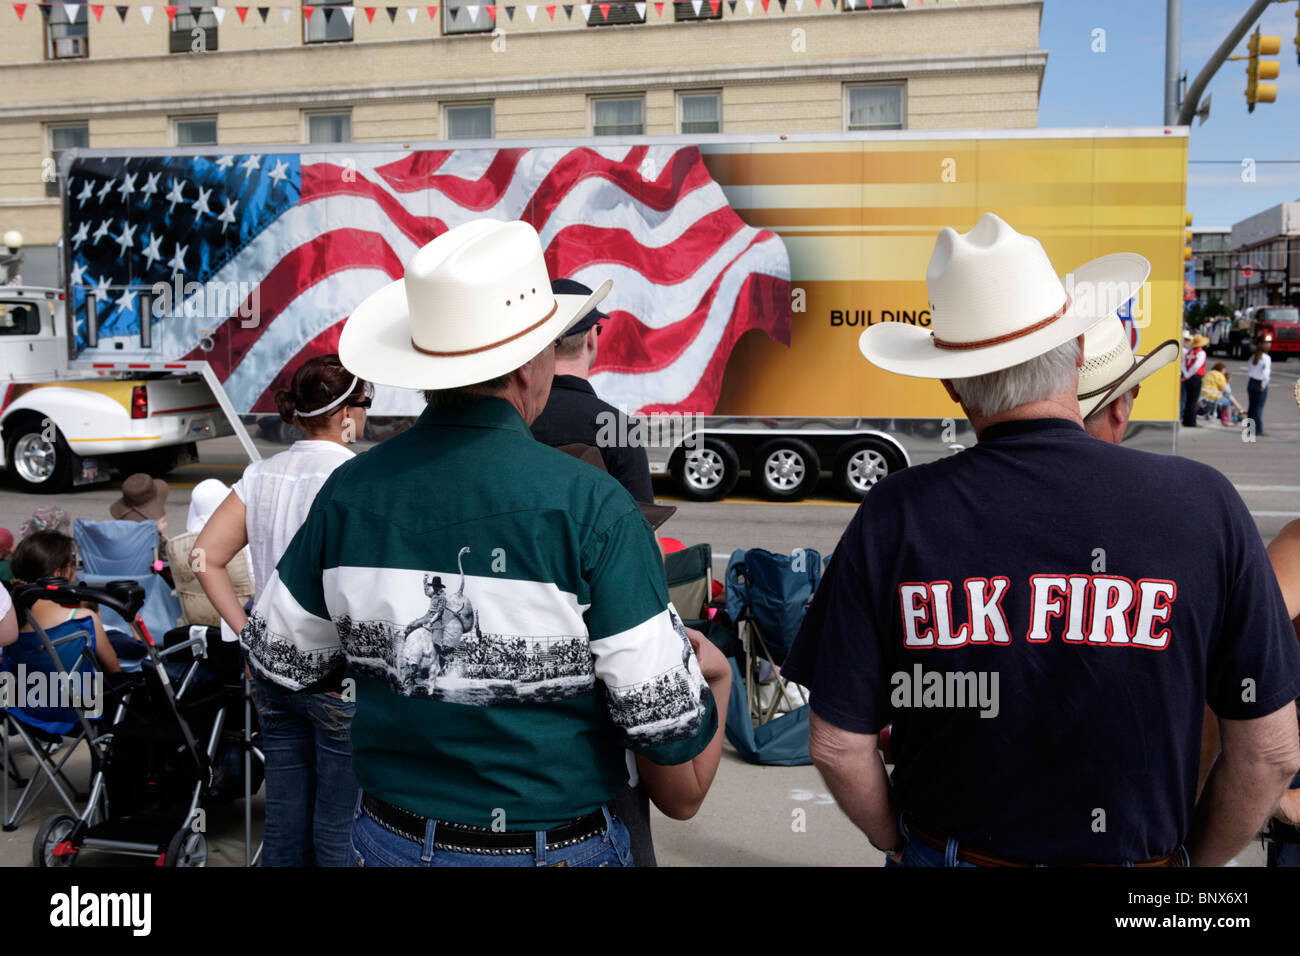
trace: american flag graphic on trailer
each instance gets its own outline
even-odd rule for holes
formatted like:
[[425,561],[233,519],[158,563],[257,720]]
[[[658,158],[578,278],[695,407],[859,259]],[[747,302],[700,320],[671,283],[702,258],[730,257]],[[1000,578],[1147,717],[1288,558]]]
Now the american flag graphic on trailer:
[[[364,297],[403,274],[403,265],[417,249],[451,227],[475,218],[523,219],[539,230],[551,274],[595,285],[611,276],[614,288],[601,307],[613,318],[602,337],[592,382],[604,399],[632,410],[713,412],[729,354],[739,337],[753,328],[788,346],[790,333],[789,258],[777,235],[747,226],[734,212],[695,146],[642,145],[606,148],[569,147],[170,156],[85,156],[74,161],[68,173],[68,250],[78,359],[120,361],[145,354],[153,361],[204,360],[210,362],[239,412],[272,412],[274,393],[307,357],[335,350],[344,318]],[[414,413],[423,405],[417,394],[381,389],[375,412]],[[88,348],[85,325],[90,301],[95,303],[99,339]],[[141,349],[141,317],[147,307],[152,317],[149,349]]]

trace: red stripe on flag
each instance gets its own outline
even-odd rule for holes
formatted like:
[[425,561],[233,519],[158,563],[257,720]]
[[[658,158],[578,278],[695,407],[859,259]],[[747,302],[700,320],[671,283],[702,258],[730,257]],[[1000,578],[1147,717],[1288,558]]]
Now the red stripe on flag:
[[498,203],[512,182],[519,162],[527,150],[521,149],[503,149],[498,151],[481,178],[472,180],[450,174],[438,175],[433,171],[442,165],[451,153],[439,152],[434,160],[425,161],[421,152],[375,170],[397,192],[402,193],[435,188],[459,206],[478,211],[487,209]]
[[546,252],[547,268],[553,276],[570,276],[585,267],[607,263],[623,265],[661,285],[677,284],[691,278],[729,239],[746,226],[731,209],[723,207],[701,217],[670,244],[661,248],[641,245],[627,230],[579,224],[564,228],[555,236]]
[[[397,228],[418,246],[423,246],[448,228],[439,218],[417,216],[402,206],[398,200],[379,185],[356,173],[355,169],[347,169],[328,163],[315,163],[302,166],[302,203],[311,202],[330,196],[358,196],[373,199]],[[351,174],[350,179],[345,177],[345,173]]]

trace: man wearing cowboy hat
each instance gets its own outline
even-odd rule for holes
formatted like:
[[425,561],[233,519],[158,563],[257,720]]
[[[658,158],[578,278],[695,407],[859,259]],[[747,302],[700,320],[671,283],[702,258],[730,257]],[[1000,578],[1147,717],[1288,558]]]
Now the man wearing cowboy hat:
[[1084,337],[1084,360],[1079,374],[1078,398],[1084,429],[1094,437],[1117,444],[1121,443],[1126,432],[1131,411],[1142,381],[1178,357],[1179,347],[1177,340],[1167,340],[1146,356],[1135,356],[1131,349],[1128,331],[1117,315],[1101,321],[1088,330]]
[[1207,359],[1204,347],[1210,340],[1204,335],[1196,334],[1191,338],[1182,363],[1182,411],[1181,422],[1184,427],[1197,427],[1196,412],[1201,392]]
[[[899,374],[940,380],[971,421],[979,440],[970,450],[900,472],[880,483],[859,508],[834,553],[782,674],[811,688],[810,751],[841,807],[893,863],[912,865],[1222,865],[1239,852],[1268,817],[1300,761],[1293,701],[1300,693],[1300,651],[1252,518],[1227,480],[1207,466],[1175,457],[1151,455],[1093,439],[1083,429],[1077,394],[1084,333],[1137,292],[1149,273],[1145,258],[1125,253],[1102,256],[1059,280],[1041,244],[988,213],[969,234],[941,231],[927,273],[933,332],[898,324],[872,326],[859,342],[871,362]],[[1219,717],[1225,749],[1194,807],[1202,712],[1207,699]],[[879,731],[892,722],[893,788],[875,748]],[[1183,511],[1195,499],[1213,524],[1188,523]]]
[[[630,865],[627,830],[608,805],[626,779],[625,747],[637,753],[638,768],[660,810],[681,819],[694,815],[717,769],[729,688],[729,667],[715,647],[686,632],[668,600],[663,568],[651,531],[630,496],[613,478],[533,439],[527,428],[545,406],[554,370],[554,342],[609,291],[608,281],[590,295],[553,294],[537,232],[526,223],[476,220],[450,230],[414,254],[402,279],[375,292],[353,311],[340,338],[339,353],[349,370],[379,384],[425,389],[429,406],[412,428],[338,468],[319,492],[305,523],[282,559],[243,632],[254,669],[289,688],[302,688],[346,667],[345,692],[356,691],[352,763],[361,789],[349,857],[358,865]],[[410,622],[428,611],[427,578],[456,576],[478,616],[428,680],[409,682],[400,674]]]

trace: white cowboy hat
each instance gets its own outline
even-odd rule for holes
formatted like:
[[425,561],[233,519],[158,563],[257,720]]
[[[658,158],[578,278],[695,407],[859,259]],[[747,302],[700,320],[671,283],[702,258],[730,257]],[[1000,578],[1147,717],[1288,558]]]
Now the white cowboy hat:
[[417,389],[446,389],[483,382],[522,367],[603,299],[613,284],[608,279],[590,295],[554,295],[537,232],[527,222],[478,219],[453,228],[418,250],[406,265],[404,277],[371,294],[354,309],[341,334],[338,349],[342,363],[353,374],[378,384]]
[[1109,317],[1085,332],[1084,349],[1084,363],[1080,371],[1078,393],[1081,415],[1085,417],[1119,397],[1156,371],[1179,357],[1180,347],[1177,339],[1166,340],[1146,356],[1135,356],[1132,352],[1128,330],[1118,317]]
[[963,235],[948,227],[940,232],[926,273],[932,331],[900,323],[885,323],[868,327],[859,338],[859,349],[871,363],[897,374],[926,378],[965,378],[1009,368],[1043,354],[1081,334],[1135,296],[1151,271],[1147,259],[1133,253],[1113,253],[1083,264],[1061,281],[1038,240],[1018,233],[997,215],[987,212],[970,232]]

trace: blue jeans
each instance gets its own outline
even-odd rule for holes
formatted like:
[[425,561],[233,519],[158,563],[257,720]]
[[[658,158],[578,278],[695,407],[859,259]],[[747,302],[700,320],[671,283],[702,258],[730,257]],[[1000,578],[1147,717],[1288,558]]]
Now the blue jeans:
[[1247,418],[1251,419],[1254,423],[1256,435],[1262,435],[1262,414],[1268,395],[1267,390],[1262,387],[1258,379],[1250,379],[1247,387],[1248,395],[1248,403]]
[[[899,828],[905,840],[902,864],[896,863],[887,858],[885,867],[971,867],[978,868],[979,865],[957,859],[959,847],[957,839],[949,838],[945,850],[940,850],[918,839],[913,839],[900,813]],[[1188,865],[1188,858],[1185,848],[1180,844],[1174,854],[1182,854],[1184,867]],[[1125,862],[1122,866],[1130,866],[1133,864]]]
[[357,867],[514,867],[559,866],[578,867],[633,866],[629,834],[623,822],[603,808],[607,829],[576,845],[554,850],[546,850],[540,831],[535,849],[522,854],[496,855],[464,853],[435,849],[437,823],[433,820],[427,821],[423,844],[418,844],[383,827],[361,810],[361,799],[357,797],[353,822],[350,864]]
[[356,705],[335,694],[292,693],[254,677],[251,688],[258,715],[266,764],[266,820],[262,864],[269,867],[348,866],[350,827],[359,789],[352,772],[350,728]]

